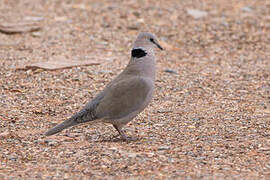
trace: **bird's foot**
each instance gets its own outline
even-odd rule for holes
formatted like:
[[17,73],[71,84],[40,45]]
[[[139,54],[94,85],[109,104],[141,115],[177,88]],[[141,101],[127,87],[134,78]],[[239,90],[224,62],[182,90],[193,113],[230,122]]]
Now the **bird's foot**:
[[123,140],[128,142],[131,141],[135,141],[138,139],[134,137],[127,137],[123,131],[122,132],[121,128],[117,127],[119,126],[113,125],[117,131],[118,131],[121,136]]

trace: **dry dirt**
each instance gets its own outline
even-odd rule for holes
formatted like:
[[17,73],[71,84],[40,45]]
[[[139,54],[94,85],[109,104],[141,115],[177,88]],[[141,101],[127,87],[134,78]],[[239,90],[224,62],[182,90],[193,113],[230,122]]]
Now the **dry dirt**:
[[[19,22],[23,20],[41,20],[41,30],[34,32],[11,34],[0,33],[0,179],[219,179],[270,179],[270,0],[264,0],[166,0],[129,1],[69,0],[65,1],[55,0],[0,0],[0,22]],[[154,99],[145,111],[124,128],[127,134],[139,138],[133,142],[122,142],[111,125],[95,124],[87,124],[72,128],[52,137],[44,137],[43,133],[49,128],[69,117],[78,110],[124,68],[129,61],[131,44],[140,31],[149,31],[156,34],[166,51],[157,51],[158,58],[156,88]],[[62,56],[71,60],[91,59],[98,61],[100,65],[78,67],[53,71],[37,70],[21,70],[16,68],[29,64],[56,58]],[[206,16],[197,19],[187,13],[189,9],[193,9],[207,12]]]

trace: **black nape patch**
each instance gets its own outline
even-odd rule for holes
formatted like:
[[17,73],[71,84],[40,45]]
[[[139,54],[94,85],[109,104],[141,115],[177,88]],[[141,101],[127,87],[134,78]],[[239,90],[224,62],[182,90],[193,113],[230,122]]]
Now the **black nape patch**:
[[132,50],[131,54],[133,58],[140,58],[145,56],[148,54],[142,49],[132,49]]

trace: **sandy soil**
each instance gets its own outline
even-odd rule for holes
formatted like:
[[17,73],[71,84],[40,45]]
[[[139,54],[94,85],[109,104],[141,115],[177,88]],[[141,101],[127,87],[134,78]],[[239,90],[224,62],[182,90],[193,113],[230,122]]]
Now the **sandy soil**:
[[[81,0],[73,1],[47,0],[0,0],[0,22],[19,22],[25,20],[42,20],[40,30],[35,32],[12,34],[0,33],[0,179],[185,179],[270,179],[270,0],[204,0],[177,0],[117,1]],[[69,117],[78,110],[124,68],[129,61],[131,44],[140,31],[149,31],[156,34],[167,51],[157,51],[158,58],[156,88],[155,96],[149,107],[124,128],[127,134],[139,138],[134,142],[124,142],[120,140],[114,128],[106,124],[87,124],[71,128],[53,137],[44,137],[43,133],[49,128]],[[91,59],[98,61],[101,65],[87,66],[53,71],[37,70],[20,70],[16,68],[29,64],[56,58],[63,55],[66,59],[76,60]],[[188,13],[190,9],[203,11],[205,16],[196,19]]]

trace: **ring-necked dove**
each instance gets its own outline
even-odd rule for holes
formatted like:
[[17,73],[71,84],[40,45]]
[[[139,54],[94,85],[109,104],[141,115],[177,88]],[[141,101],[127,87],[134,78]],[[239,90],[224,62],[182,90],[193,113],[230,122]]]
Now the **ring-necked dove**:
[[83,123],[93,121],[101,121],[107,123],[111,123],[116,129],[124,140],[130,139],[122,132],[122,127],[132,120],[137,115],[148,105],[152,97],[154,88],[156,61],[154,51],[154,47],[157,47],[162,50],[163,49],[158,43],[157,38],[152,33],[142,32],[138,36],[134,43],[131,53],[131,58],[129,63],[123,71],[105,87],[103,91],[96,95],[91,101],[87,103],[83,109],[75,114],[70,118],[58,125],[47,131],[45,135],[49,136],[57,133],[67,128]]

